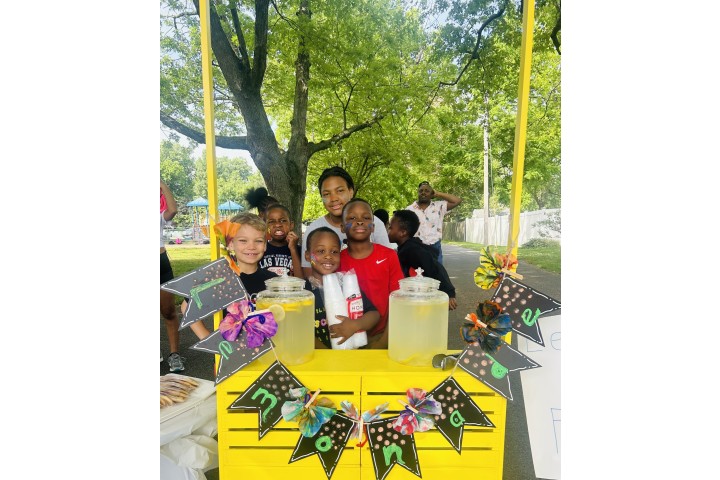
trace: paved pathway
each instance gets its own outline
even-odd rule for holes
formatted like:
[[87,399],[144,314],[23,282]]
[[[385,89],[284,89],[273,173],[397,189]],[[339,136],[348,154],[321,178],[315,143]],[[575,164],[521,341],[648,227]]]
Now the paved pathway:
[[[452,245],[443,245],[443,254],[444,264],[456,289],[458,308],[449,314],[449,335],[448,348],[453,349],[462,349],[465,345],[458,333],[466,313],[474,312],[477,304],[491,297],[493,290],[483,290],[474,285],[473,272],[479,265],[479,252]],[[514,400],[508,403],[507,412],[504,470],[503,480],[536,480],[530,447],[524,405],[524,401],[519,372],[510,373]],[[187,358],[186,375],[210,380],[214,380],[213,356],[206,353],[196,352],[189,347],[198,341],[190,329],[186,328],[180,331],[180,344],[181,354]],[[523,282],[544,293],[560,301],[560,275],[548,272],[523,262],[521,257],[518,272],[524,276]],[[164,356],[168,355],[168,342],[162,319],[160,325],[161,350]],[[217,479],[217,469],[206,473],[208,480]],[[168,373],[167,363],[161,362],[160,375]],[[212,318],[203,320],[207,327],[212,330]],[[512,344],[517,348],[517,341],[514,335]]]

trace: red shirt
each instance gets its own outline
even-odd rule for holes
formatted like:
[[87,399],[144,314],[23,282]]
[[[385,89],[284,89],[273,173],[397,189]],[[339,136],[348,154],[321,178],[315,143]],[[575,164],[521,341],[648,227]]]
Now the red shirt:
[[360,288],[363,292],[376,307],[380,315],[380,320],[372,330],[367,335],[375,335],[384,331],[387,324],[389,305],[389,296],[391,292],[399,289],[399,280],[404,278],[398,257],[395,251],[382,245],[373,244],[373,251],[369,256],[363,259],[355,259],[350,256],[347,249],[341,251],[339,271],[344,272],[354,269],[357,275]]

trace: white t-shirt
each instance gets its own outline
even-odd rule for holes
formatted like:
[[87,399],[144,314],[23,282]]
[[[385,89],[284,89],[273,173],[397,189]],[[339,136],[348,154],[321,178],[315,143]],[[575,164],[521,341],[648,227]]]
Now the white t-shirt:
[[[301,259],[302,267],[310,268],[311,266],[310,262],[305,259],[306,245],[306,240],[309,234],[314,230],[320,227],[329,227],[338,234],[341,242],[341,250],[347,246],[342,243],[346,238],[346,235],[340,231],[340,227],[336,227],[328,222],[323,214],[323,216],[315,220],[307,227],[302,239]],[[377,216],[374,215],[375,229],[370,238],[371,242],[392,248],[390,243],[385,225]]]

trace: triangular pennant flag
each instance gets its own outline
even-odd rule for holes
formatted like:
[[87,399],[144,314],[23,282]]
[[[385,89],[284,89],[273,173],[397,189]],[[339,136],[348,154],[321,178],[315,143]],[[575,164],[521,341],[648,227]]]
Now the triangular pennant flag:
[[435,416],[435,425],[442,435],[447,439],[457,452],[461,453],[464,425],[471,425],[487,427],[495,427],[495,426],[460,385],[450,376],[429,393],[442,405],[442,414]]
[[509,400],[513,400],[508,372],[540,367],[536,362],[513,348],[503,340],[498,350],[491,355],[484,352],[477,342],[468,345],[458,359],[457,366],[461,368],[477,379]]
[[241,281],[239,276],[233,272],[225,258],[221,258],[213,262],[172,280],[161,285],[160,289],[185,297],[189,298],[186,311],[182,318],[179,328],[181,329],[222,309],[234,302],[248,297],[246,290]]
[[336,414],[331,418],[329,422],[323,425],[318,433],[312,437],[306,437],[301,435],[288,463],[291,463],[309,456],[317,454],[319,458],[328,479],[330,479],[344,449],[348,439],[353,429],[354,423],[351,419],[341,414]]
[[220,355],[220,359],[218,369],[216,375],[215,385],[217,385],[253,361],[272,349],[271,341],[267,338],[259,347],[253,348],[247,348],[246,332],[243,329],[236,340],[230,341],[224,339],[220,330],[215,330],[211,335],[191,346],[191,349]]
[[398,464],[417,476],[422,477],[413,435],[403,435],[393,429],[392,424],[399,417],[395,416],[370,422],[365,425],[368,439],[368,444],[371,454],[377,480],[383,480],[388,474],[394,465]]
[[276,361],[227,408],[231,410],[242,409],[258,409],[259,422],[258,431],[260,440],[282,417],[282,405],[287,401],[296,400],[289,394],[290,389],[303,387],[302,383],[280,363]]
[[538,322],[539,317],[559,313],[561,306],[560,302],[516,280],[506,276],[500,284],[493,295],[493,301],[499,304],[503,309],[503,313],[509,314],[513,330],[519,334],[540,345],[544,345]]

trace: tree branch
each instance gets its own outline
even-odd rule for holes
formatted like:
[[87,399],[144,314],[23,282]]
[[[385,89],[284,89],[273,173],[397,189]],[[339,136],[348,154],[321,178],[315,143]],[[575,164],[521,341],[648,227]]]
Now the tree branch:
[[254,85],[259,91],[263,82],[266,69],[267,55],[267,40],[269,13],[269,0],[255,0],[255,46],[254,51],[252,76]]
[[[212,3],[209,10],[212,51],[214,53],[224,77],[231,92],[237,97],[239,97],[244,87],[248,86],[249,80],[247,76],[249,72],[244,66],[241,60],[236,54],[223,28],[219,17]],[[200,13],[199,0],[192,0],[198,13]]]
[[550,39],[551,38],[556,50],[559,55],[561,54],[560,47],[560,42],[557,35],[560,31],[561,27],[561,19],[560,12],[558,12],[558,17],[557,22],[554,27],[550,35]]
[[317,152],[328,148],[342,140],[349,137],[356,132],[369,128],[384,118],[384,115],[380,115],[368,121],[355,125],[352,127],[344,129],[339,133],[334,135],[329,139],[324,140],[317,143],[313,142],[308,142],[309,151],[311,155]]
[[[201,144],[205,144],[205,134],[181,123],[167,115],[161,112],[160,117],[161,122],[166,126]],[[216,146],[221,148],[232,149],[249,150],[249,147],[246,136],[220,136],[216,135],[215,138]]]
[[470,52],[470,57],[454,81],[450,82],[446,82],[440,81],[438,85],[434,90],[431,99],[426,108],[419,118],[413,123],[413,126],[419,122],[431,108],[433,102],[442,86],[452,86],[457,84],[470,65],[472,61],[479,58],[478,53],[482,37],[482,33],[485,28],[496,19],[501,17],[504,14],[506,7],[505,3],[500,7],[499,11],[487,18],[478,31],[475,46],[472,52]]
[[237,12],[237,9],[234,7],[230,9],[233,21],[233,23],[238,39],[239,46],[238,50],[241,56],[243,64],[248,71],[251,69],[250,61],[247,52],[247,48]]

